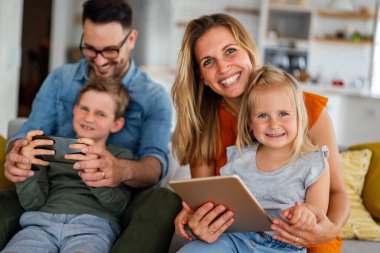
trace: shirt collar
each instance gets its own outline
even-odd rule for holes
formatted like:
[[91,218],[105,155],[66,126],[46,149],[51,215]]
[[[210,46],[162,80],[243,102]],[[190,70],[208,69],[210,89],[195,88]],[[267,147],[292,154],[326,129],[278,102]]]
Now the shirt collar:
[[122,77],[122,81],[125,87],[130,88],[133,83],[132,81],[135,76],[136,76],[136,73],[138,70],[135,64],[133,59],[131,59],[130,65],[128,70],[126,74]]

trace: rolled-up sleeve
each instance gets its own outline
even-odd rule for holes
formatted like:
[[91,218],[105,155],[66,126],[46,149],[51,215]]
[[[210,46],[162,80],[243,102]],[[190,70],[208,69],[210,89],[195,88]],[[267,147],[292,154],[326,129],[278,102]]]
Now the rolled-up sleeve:
[[36,96],[33,102],[32,107],[32,111],[28,118],[28,119],[12,138],[8,139],[7,148],[10,143],[17,139],[25,138],[28,131],[33,130],[43,130],[45,134],[49,134],[55,131],[56,127],[56,115],[57,111],[56,109],[55,102],[57,98],[57,93],[59,89],[57,86],[57,73],[53,72],[46,78]]
[[147,156],[152,156],[158,159],[162,165],[162,171],[161,178],[167,174],[168,164],[168,145],[170,138],[170,133],[172,117],[172,107],[169,95],[162,89],[157,89],[150,98],[147,113],[143,119],[143,126],[141,134],[140,146],[137,155],[139,158]]

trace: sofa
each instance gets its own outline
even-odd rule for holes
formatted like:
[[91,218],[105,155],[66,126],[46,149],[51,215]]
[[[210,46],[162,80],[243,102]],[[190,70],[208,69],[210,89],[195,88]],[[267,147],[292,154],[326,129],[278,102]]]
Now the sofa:
[[[371,166],[374,160],[380,162],[380,143],[374,143],[376,144],[354,146],[342,152],[342,157],[343,167],[350,169],[353,166],[360,166],[361,168],[368,167],[360,176],[363,180],[358,180],[355,175],[353,176],[355,184],[354,186],[362,189],[352,189],[356,196],[359,194],[359,202],[362,201],[361,193],[362,193],[363,187],[367,187],[367,181],[373,185],[377,183],[372,181],[368,176],[374,175],[379,177],[380,181],[380,165]],[[379,228],[379,234],[369,238],[372,242],[368,240],[368,236],[360,237],[353,228],[356,226],[354,218],[350,216],[350,220],[343,230],[345,233],[342,238],[344,237],[342,251],[344,253],[371,253],[380,252],[380,225]],[[168,174],[159,184],[159,186],[170,188],[168,184],[170,180],[190,178],[189,166],[180,166],[171,153],[170,152],[169,161],[169,170]],[[23,118],[19,118],[9,121],[7,137],[12,136],[23,123],[27,119]],[[175,252],[187,242],[174,234],[169,253]],[[4,196],[5,188],[13,188],[13,184],[6,180],[2,171],[0,174],[0,198]],[[3,138],[0,148],[0,165],[3,165],[5,157],[5,141]],[[368,150],[368,146],[371,151],[371,157],[368,156],[370,152],[366,151],[362,151],[363,154],[357,152],[364,150]],[[351,216],[356,213],[356,207],[352,207]],[[365,159],[357,159],[359,155],[364,155]],[[368,213],[363,214],[371,217],[366,217],[370,219],[373,217]],[[380,196],[379,191],[378,190],[374,197]],[[372,227],[379,225],[371,223]],[[358,186],[357,181],[362,181]],[[15,216],[19,215],[16,211]],[[0,210],[4,210],[2,206]],[[13,224],[11,225],[15,226],[18,224]],[[348,174],[344,172],[345,176]],[[348,154],[347,156],[343,156],[343,155]],[[358,237],[363,239],[357,239]],[[349,193],[351,192],[348,188]]]

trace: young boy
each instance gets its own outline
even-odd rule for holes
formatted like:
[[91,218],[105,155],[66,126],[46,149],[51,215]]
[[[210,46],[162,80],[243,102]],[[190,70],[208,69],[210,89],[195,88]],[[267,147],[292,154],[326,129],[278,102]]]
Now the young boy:
[[[35,148],[42,145],[52,145],[52,140],[31,140],[35,136],[44,134],[41,130],[28,131],[27,138],[29,144],[22,149],[21,153],[30,159],[31,163],[25,166],[18,164],[25,169],[35,169],[37,174],[23,182],[16,184],[17,193],[21,204],[26,211],[20,218],[20,224],[23,229],[14,236],[2,252],[108,252],[120,231],[120,215],[127,205],[131,195],[130,191],[123,183],[114,188],[108,187],[95,188],[87,186],[72,167],[72,163],[54,162],[47,162],[37,158],[35,156],[50,154],[55,151],[48,151]],[[82,88],[73,111],[73,126],[78,138],[78,144],[74,144],[69,148],[78,148],[88,145],[93,145],[105,147],[108,136],[119,131],[124,125],[124,112],[130,100],[126,90],[120,81],[112,78],[95,78]],[[107,146],[107,150],[117,158],[132,159],[131,151],[113,146]],[[65,156],[70,159],[85,160],[97,159],[97,157],[81,154]],[[91,170],[98,171],[98,167]]]

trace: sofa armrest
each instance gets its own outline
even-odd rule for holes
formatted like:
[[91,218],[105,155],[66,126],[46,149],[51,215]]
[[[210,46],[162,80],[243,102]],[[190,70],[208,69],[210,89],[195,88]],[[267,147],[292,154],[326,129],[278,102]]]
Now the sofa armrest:
[[8,122],[7,137],[7,139],[9,139],[19,130],[22,125],[26,122],[27,118],[23,117],[21,117],[13,119]]

